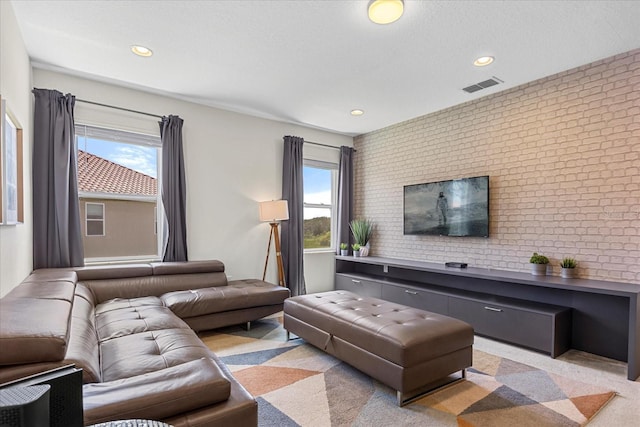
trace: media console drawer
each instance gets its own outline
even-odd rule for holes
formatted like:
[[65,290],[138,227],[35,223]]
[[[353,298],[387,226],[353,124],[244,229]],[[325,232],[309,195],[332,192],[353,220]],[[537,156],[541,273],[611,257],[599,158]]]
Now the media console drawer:
[[449,296],[449,316],[466,321],[474,327],[475,333],[545,352],[555,358],[570,348],[571,326],[571,309],[557,306],[542,304],[533,304],[522,301],[520,307],[518,300],[512,300],[508,304]]
[[381,298],[382,288],[382,284],[380,283],[347,275],[340,274],[336,274],[335,288],[341,290],[345,290],[353,292],[359,295],[377,298]]
[[448,296],[442,294],[414,287],[385,284],[382,287],[382,299],[404,305],[439,314],[447,315],[448,309]]

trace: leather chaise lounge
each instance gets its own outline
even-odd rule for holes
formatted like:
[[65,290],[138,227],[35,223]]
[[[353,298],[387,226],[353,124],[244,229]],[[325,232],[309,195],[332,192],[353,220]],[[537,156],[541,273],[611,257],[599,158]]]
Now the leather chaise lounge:
[[184,263],[159,263],[67,269],[38,269],[0,300],[0,383],[69,364],[82,368],[84,419],[85,424],[136,418],[160,420],[175,426],[257,426],[257,402],[233,377],[225,365],[199,339],[194,330],[204,330],[248,322],[282,310],[284,300],[290,295],[288,289],[257,280],[228,281],[220,261],[192,261]]

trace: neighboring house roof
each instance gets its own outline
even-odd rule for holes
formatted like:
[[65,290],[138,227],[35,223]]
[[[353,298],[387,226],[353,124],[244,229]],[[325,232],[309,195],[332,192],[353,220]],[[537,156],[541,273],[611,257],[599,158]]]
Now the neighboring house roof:
[[79,192],[105,193],[145,195],[154,196],[157,194],[157,179],[90,153],[78,149],[78,188]]

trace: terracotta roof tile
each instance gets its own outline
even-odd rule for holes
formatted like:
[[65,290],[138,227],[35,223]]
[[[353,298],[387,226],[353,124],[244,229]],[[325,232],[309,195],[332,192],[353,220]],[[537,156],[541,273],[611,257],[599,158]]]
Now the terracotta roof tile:
[[130,194],[155,196],[157,193],[157,179],[152,177],[82,150],[78,150],[78,186],[80,192],[91,192],[121,194],[132,195]]

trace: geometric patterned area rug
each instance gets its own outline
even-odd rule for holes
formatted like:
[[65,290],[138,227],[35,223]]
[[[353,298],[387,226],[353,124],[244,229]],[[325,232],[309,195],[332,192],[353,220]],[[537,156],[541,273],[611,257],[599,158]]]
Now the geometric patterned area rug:
[[583,426],[615,396],[615,392],[554,374],[504,358],[474,350],[472,368],[468,369],[466,379],[401,407],[397,407],[395,391],[300,339],[295,339],[285,342],[286,333],[281,326],[282,317],[273,317],[252,323],[250,332],[236,326],[201,334],[203,341],[224,361],[236,378],[259,402],[259,426],[453,426],[468,427],[475,426],[508,427]]

